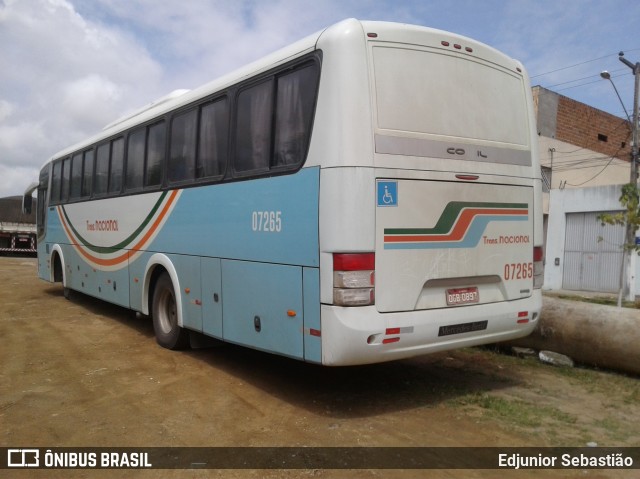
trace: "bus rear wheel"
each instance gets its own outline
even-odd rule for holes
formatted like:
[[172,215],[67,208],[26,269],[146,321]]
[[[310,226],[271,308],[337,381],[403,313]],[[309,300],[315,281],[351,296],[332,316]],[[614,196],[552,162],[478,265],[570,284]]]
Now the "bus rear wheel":
[[170,276],[165,272],[159,276],[154,289],[152,307],[152,314],[154,330],[157,342],[163,347],[173,350],[183,349],[187,347],[189,343],[189,332],[178,325],[178,312],[175,291]]

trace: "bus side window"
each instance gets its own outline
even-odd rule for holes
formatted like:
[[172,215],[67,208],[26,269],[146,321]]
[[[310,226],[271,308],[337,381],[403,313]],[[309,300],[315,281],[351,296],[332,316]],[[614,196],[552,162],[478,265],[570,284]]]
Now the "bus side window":
[[228,102],[226,97],[202,106],[200,113],[200,127],[197,169],[197,178],[212,177],[218,177],[224,174],[227,159],[228,133],[229,120],[228,115]]
[[273,78],[243,90],[239,93],[237,101],[237,112],[235,142],[236,149],[234,165],[235,171],[240,172],[263,171],[269,169],[271,152],[271,137],[273,105]]
[[93,149],[85,151],[83,155],[83,176],[81,192],[81,196],[85,198],[91,196],[92,190],[92,186],[94,163],[94,153]]
[[164,120],[161,122],[148,127],[146,151],[146,160],[145,165],[146,169],[144,183],[144,187],[151,187],[161,185],[163,177],[163,169],[165,154],[166,129]]
[[61,176],[62,161],[56,161],[53,165],[52,173],[51,198],[51,203],[58,203],[60,200]]
[[110,168],[108,190],[109,193],[117,193],[121,191],[123,179],[124,157],[124,138],[119,138],[111,142],[111,153]]
[[82,180],[82,153],[77,153],[72,157],[71,164],[71,178],[69,196],[69,200],[74,200],[80,198],[81,194]]
[[94,192],[95,196],[98,196],[106,194],[108,189],[109,173],[109,165],[110,143],[103,143],[97,147],[96,158]]
[[309,64],[292,72],[279,77],[277,90],[275,140],[273,166],[288,166],[302,163],[306,155],[308,143],[310,137],[318,78],[317,68],[315,64]]
[[70,170],[70,158],[65,158],[62,163],[62,176],[60,196],[60,202],[63,203],[67,202],[69,197]]
[[139,189],[143,186],[144,166],[144,157],[146,137],[146,128],[141,128],[130,133],[128,139],[126,170],[126,190],[132,190]]
[[196,144],[197,122],[197,109],[193,109],[185,113],[175,116],[172,121],[171,126],[170,154],[168,168],[168,180],[171,182],[178,182],[186,180],[193,180],[195,176],[195,160]]

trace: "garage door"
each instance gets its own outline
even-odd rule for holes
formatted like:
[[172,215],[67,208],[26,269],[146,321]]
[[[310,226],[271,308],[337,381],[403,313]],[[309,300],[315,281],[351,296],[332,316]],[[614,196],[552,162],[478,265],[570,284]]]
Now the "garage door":
[[619,288],[620,274],[622,266],[622,246],[624,242],[625,230],[623,226],[604,224],[596,218],[603,212],[567,213],[566,222],[565,249],[563,277],[563,289],[602,292],[617,292]]

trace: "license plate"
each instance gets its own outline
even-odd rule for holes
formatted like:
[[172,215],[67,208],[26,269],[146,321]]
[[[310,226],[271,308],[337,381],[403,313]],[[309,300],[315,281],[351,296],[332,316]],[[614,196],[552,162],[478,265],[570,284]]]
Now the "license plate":
[[478,303],[479,301],[479,295],[477,287],[469,287],[467,288],[450,289],[446,291],[446,301],[448,306],[453,306],[458,305]]

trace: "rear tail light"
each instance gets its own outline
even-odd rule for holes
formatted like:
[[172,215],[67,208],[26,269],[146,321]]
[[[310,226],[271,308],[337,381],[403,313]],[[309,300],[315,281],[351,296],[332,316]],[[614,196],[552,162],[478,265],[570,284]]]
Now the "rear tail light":
[[333,258],[333,292],[334,304],[341,306],[362,306],[373,305],[375,302],[375,292],[374,288],[375,274],[375,253],[334,253]]
[[544,278],[544,255],[543,248],[538,246],[533,248],[533,260],[534,288],[539,289],[543,286]]

